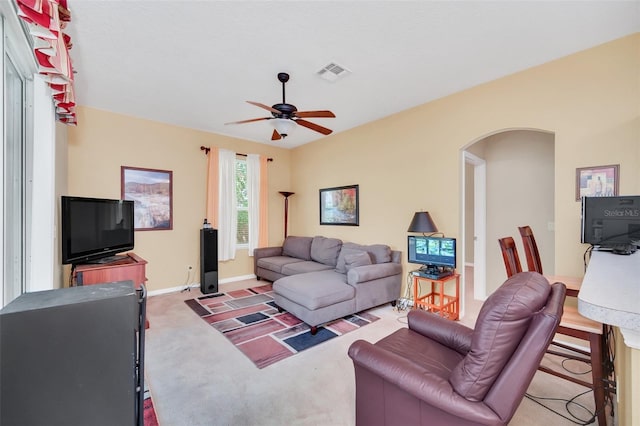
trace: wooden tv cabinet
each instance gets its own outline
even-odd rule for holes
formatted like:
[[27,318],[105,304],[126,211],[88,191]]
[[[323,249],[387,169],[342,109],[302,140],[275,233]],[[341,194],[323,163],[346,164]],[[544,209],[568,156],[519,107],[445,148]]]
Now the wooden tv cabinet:
[[73,274],[73,283],[77,286],[91,285],[95,284],[129,280],[133,281],[136,288],[147,282],[146,273],[146,267],[147,261],[132,252],[128,252],[122,260],[119,260],[105,264],[87,264],[77,265]]

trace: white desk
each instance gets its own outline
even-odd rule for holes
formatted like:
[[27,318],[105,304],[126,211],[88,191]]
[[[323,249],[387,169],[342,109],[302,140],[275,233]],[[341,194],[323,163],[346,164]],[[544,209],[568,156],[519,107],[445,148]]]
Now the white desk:
[[623,336],[626,345],[635,349],[640,349],[640,250],[631,255],[618,255],[607,252],[593,251],[578,297],[578,310],[583,316],[599,322],[619,327]]

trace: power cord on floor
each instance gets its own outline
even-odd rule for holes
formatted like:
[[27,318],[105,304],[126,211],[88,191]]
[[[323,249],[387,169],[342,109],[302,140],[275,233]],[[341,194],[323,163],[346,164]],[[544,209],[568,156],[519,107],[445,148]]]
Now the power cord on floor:
[[189,291],[190,293],[191,289],[191,278],[192,268],[193,267],[189,266],[187,272],[187,276],[185,282],[184,288],[180,291],[182,292]]
[[[595,422],[600,412],[593,413],[585,406],[575,401],[578,398],[589,393],[596,392],[591,388],[576,395],[568,400],[561,398],[540,397],[525,393],[525,396],[532,401],[575,424],[582,425],[588,425]],[[609,380],[615,374],[613,368],[614,360],[615,336],[613,333],[612,327],[605,325],[603,335],[604,342],[603,379],[603,383],[598,386],[603,388],[605,392],[604,411],[609,405],[612,418],[614,415],[614,406],[611,394],[615,394],[616,385],[615,380]],[[573,358],[569,357],[562,360],[561,365],[564,370],[573,375],[584,375],[592,372],[592,367],[582,372],[573,371],[565,365],[566,362],[572,360],[588,364],[588,361]],[[551,401],[564,401],[566,410],[571,418],[566,416],[562,413],[555,410],[541,402],[542,400]],[[587,420],[583,420],[575,414],[571,412],[571,406],[576,406],[581,408],[592,417]]]
[[[408,273],[406,277],[406,281],[405,290],[404,296],[399,298],[396,303],[394,310],[398,312],[409,310],[411,308],[413,300],[412,287],[413,283],[412,274]],[[403,324],[407,324],[408,322],[407,315],[403,315],[398,317],[397,316],[397,321]]]
[[[561,398],[555,398],[535,396],[525,392],[525,397],[561,417],[575,424],[584,426],[595,422],[598,413],[593,413],[585,406],[575,401],[578,398],[586,394],[591,392],[591,388],[587,391],[580,393],[568,400]],[[561,401],[565,402],[565,407],[568,413],[571,417],[566,416],[562,413],[559,412],[540,402],[541,400],[550,401]],[[576,414],[572,413],[570,407],[573,405],[578,406],[588,413],[591,416],[589,420],[581,420]]]
[[413,300],[412,293],[412,284],[413,282],[411,273],[408,273],[406,279],[405,292],[404,296],[399,298],[396,303],[395,307],[397,311],[403,311],[409,309]]

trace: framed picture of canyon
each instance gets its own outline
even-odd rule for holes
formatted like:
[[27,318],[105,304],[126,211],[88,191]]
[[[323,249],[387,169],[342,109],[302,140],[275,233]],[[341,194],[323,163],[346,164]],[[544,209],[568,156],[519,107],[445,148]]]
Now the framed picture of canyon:
[[319,189],[320,225],[334,225],[359,226],[359,185],[352,185],[348,186]]
[[157,230],[172,230],[172,171],[121,166],[121,199],[134,200],[134,223],[136,231]]
[[579,168],[576,169],[576,201],[579,201],[583,196],[596,197],[617,196],[619,192],[619,165],[607,165],[605,166],[599,166]]

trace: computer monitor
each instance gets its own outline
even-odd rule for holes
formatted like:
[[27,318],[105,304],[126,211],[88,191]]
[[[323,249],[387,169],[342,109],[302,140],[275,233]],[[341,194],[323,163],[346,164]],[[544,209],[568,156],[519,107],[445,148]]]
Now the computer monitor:
[[455,269],[456,265],[456,239],[452,238],[425,236],[408,236],[408,262],[411,263],[424,265],[426,267],[442,267]]
[[628,245],[633,247],[640,246],[640,195],[634,196],[594,197],[582,197],[581,242],[605,248]]

